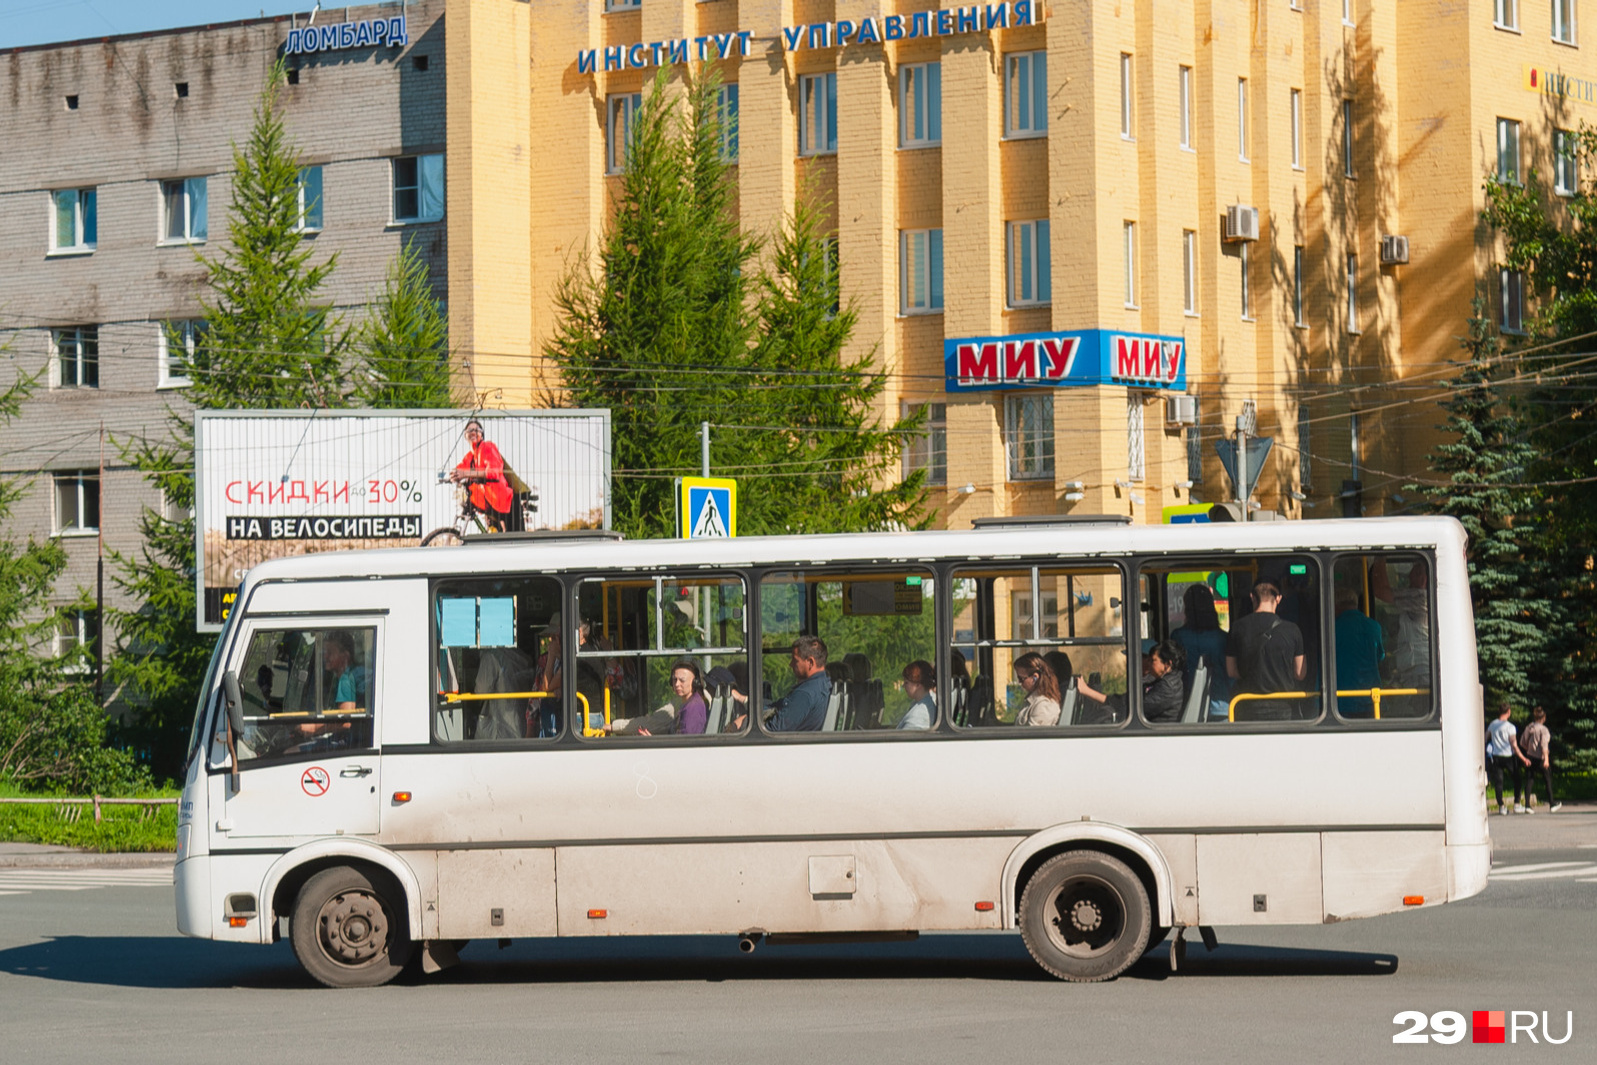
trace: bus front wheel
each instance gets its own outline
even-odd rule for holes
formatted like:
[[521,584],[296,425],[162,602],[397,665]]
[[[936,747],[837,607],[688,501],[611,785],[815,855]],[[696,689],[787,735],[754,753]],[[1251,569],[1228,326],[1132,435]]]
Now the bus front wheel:
[[1020,902],[1020,927],[1028,950],[1040,966],[1058,978],[1075,982],[1095,982],[1115,978],[1139,958],[1148,945],[1152,923],[1150,902],[1141,880],[1125,863],[1109,855],[1090,851],[1073,851],[1051,858],[1029,879]]
[[389,982],[402,970],[413,949],[398,897],[387,884],[356,868],[334,867],[313,875],[299,892],[291,919],[291,941],[295,954],[308,973],[319,982],[330,987],[373,987]]

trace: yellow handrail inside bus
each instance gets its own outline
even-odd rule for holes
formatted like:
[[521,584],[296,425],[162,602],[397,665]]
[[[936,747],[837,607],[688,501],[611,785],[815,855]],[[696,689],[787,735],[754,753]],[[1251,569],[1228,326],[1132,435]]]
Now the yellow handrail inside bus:
[[449,703],[521,698],[545,698],[550,697],[550,693],[543,691],[532,691],[530,692],[479,693],[466,693],[444,692],[439,694]]
[[[1430,689],[1404,688],[1372,688],[1357,690],[1338,690],[1334,693],[1339,697],[1356,696],[1371,696],[1374,709],[1374,719],[1380,720],[1380,700],[1384,696],[1430,695]],[[1228,708],[1228,720],[1234,723],[1237,703],[1250,700],[1308,698],[1317,696],[1318,692],[1287,692],[1257,693],[1242,693],[1232,698]]]
[[269,713],[265,715],[270,719],[275,720],[287,718],[305,718],[309,719],[319,716],[354,716],[365,715],[370,712],[365,708],[350,708],[348,709],[328,709],[319,713],[312,711],[284,711]]

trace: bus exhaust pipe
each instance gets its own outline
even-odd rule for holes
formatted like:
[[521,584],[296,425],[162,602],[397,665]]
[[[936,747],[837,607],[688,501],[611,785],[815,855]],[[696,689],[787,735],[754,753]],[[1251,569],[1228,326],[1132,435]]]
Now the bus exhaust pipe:
[[759,933],[743,934],[739,937],[738,946],[739,950],[745,954],[752,954],[760,942],[761,936]]

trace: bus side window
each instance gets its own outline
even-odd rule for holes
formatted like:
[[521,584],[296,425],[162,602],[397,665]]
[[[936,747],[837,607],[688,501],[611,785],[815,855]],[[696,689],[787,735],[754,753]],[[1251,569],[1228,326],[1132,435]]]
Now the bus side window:
[[[1323,698],[1322,627],[1319,564],[1312,556],[1208,556],[1144,566],[1141,573],[1142,662],[1140,703],[1143,719],[1154,725],[1311,721],[1319,719]],[[1179,675],[1179,684],[1165,677]]]
[[433,609],[436,640],[434,742],[498,742],[553,738],[561,729],[562,641],[561,585],[549,578],[514,577],[445,582],[435,590]]
[[1430,716],[1435,701],[1431,649],[1431,570],[1424,556],[1388,552],[1341,556],[1334,566],[1334,622],[1333,637],[1338,715],[1353,720],[1411,720]]
[[953,631],[951,681],[954,724],[967,728],[1012,724],[1053,727],[1114,724],[1127,719],[1123,575],[1117,566],[1023,566],[966,567],[956,571],[952,587]]
[[801,636],[819,637],[827,648],[827,695],[825,705],[809,716],[775,715],[768,706],[764,718],[771,727],[831,733],[862,730],[929,731],[937,726],[939,692],[945,685],[935,672],[936,629],[935,580],[930,573],[916,570],[864,567],[850,571],[814,570],[767,574],[762,581],[762,673],[771,690],[766,702],[773,706],[799,686],[792,665],[792,644]]
[[582,641],[576,650],[576,681],[572,694],[572,724],[596,740],[608,735],[705,737],[735,732],[747,719],[746,704],[733,696],[748,693],[747,595],[742,578],[719,575],[676,576],[667,574],[630,573],[623,576],[584,579],[578,590]]

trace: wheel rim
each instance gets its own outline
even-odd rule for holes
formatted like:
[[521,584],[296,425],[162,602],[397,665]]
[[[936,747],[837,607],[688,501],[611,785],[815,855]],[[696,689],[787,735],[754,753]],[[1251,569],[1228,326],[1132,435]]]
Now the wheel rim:
[[422,546],[436,547],[459,546],[464,543],[464,539],[455,528],[446,527],[435,531],[422,540]]
[[324,904],[319,915],[319,942],[326,956],[341,965],[356,966],[364,964],[383,954],[387,950],[388,920],[382,904],[374,895],[359,890],[337,894]]
[[1053,946],[1067,955],[1078,958],[1093,958],[1108,952],[1121,938],[1126,925],[1127,909],[1124,899],[1111,883],[1097,877],[1080,876],[1072,878],[1059,885],[1048,898],[1045,909],[1047,934]]

